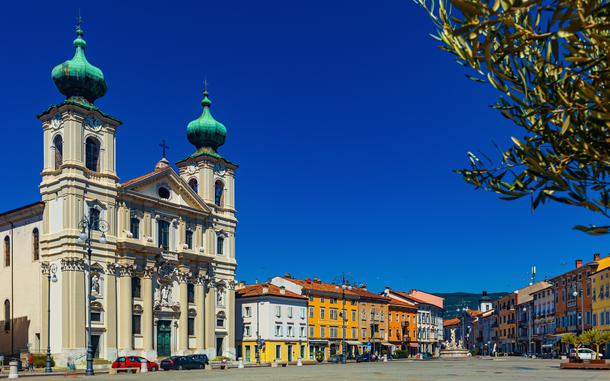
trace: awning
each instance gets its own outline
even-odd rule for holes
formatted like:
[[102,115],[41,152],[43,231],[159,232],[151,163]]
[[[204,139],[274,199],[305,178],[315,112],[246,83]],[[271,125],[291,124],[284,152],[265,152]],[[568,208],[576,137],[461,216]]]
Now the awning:
[[346,340],[345,342],[349,345],[362,346],[363,344],[362,342],[356,341],[352,341]]
[[557,344],[560,340],[560,337],[556,337],[552,339],[545,342],[542,346],[544,348],[554,347],[556,343]]
[[391,346],[394,345],[388,342],[381,342],[380,344],[384,346]]
[[328,340],[309,340],[309,344],[328,344]]
[[419,347],[418,343],[414,343],[413,342],[409,343],[409,346],[414,348],[418,348]]

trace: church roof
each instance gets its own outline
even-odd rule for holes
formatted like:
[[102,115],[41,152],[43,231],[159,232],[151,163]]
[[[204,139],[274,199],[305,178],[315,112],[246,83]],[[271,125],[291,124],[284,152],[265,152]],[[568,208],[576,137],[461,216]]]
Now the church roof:
[[0,218],[16,213],[25,211],[26,210],[31,208],[33,209],[40,206],[41,207],[45,205],[46,204],[42,201],[38,201],[33,203],[28,204],[3,212],[0,213]]

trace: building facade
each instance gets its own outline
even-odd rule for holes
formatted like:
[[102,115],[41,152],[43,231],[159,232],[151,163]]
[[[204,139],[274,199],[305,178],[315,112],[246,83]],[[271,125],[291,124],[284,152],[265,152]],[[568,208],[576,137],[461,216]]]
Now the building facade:
[[307,297],[288,291],[283,287],[265,283],[239,287],[238,285],[236,292],[236,335],[238,344],[237,357],[241,357],[245,363],[269,363],[274,361],[291,362],[308,358],[307,332],[308,328],[307,307]]
[[572,333],[580,333],[592,327],[592,293],[590,275],[596,271],[597,266],[597,262],[600,258],[599,254],[595,254],[592,262],[584,264],[582,259],[576,260],[574,269],[553,278],[549,281],[554,285],[556,331],[558,334],[571,332]]
[[590,275],[590,281],[592,289],[592,324],[593,328],[603,330],[610,330],[610,281],[609,277],[610,273],[610,257],[605,257],[598,260],[598,265],[595,272]]
[[550,352],[553,348],[556,341],[555,330],[555,318],[553,285],[549,284],[548,286],[532,293],[534,314],[533,317],[533,353],[541,353],[545,351]]
[[421,291],[413,289],[409,293],[396,290],[386,287],[384,293],[391,298],[406,303],[415,303],[417,306],[417,317],[416,321],[417,331],[418,353],[429,353],[435,356],[439,355],[444,336],[443,329],[443,298]]
[[516,352],[520,354],[530,354],[535,353],[534,338],[534,325],[535,311],[533,294],[539,291],[549,288],[551,284],[545,281],[541,281],[527,286],[516,291],[517,295],[516,313],[517,337],[517,343]]
[[393,346],[393,350],[398,350],[407,351],[409,357],[415,356],[418,350],[417,335],[417,305],[413,302],[405,302],[391,298],[388,307],[388,340]]
[[361,343],[366,343],[366,349],[370,348],[371,352],[380,354],[387,352],[389,346],[388,337],[388,319],[390,298],[385,296],[369,292],[364,284],[351,289],[358,297],[357,301],[358,311],[358,338]]
[[495,342],[492,352],[505,353],[514,353],[516,350],[516,316],[517,293],[510,293],[494,302],[495,320],[493,325],[495,329]]
[[[0,215],[0,236],[4,244],[4,266],[0,266],[0,294],[10,317],[7,327],[12,338],[7,346],[1,339],[2,352],[8,354],[27,350],[45,352],[48,342],[57,363],[62,365],[70,356],[79,367],[84,365],[86,346],[86,317],[91,314],[94,356],[112,360],[118,355],[138,354],[153,359],[174,354],[205,353],[212,358],[218,355],[234,357],[234,308],[235,240],[234,177],[237,166],[221,156],[217,150],[225,142],[226,128],[212,117],[207,90],[204,94],[202,115],[187,125],[187,137],[195,147],[195,152],[177,164],[178,171],[174,170],[164,155],[148,174],[120,184],[116,168],[116,142],[120,121],[99,109],[93,102],[105,94],[107,88],[102,71],[85,60],[83,32],[79,27],[74,41],[75,53],[73,58],[55,67],[52,72],[53,81],[66,99],[39,114],[43,138],[43,166],[40,186],[41,202]],[[93,296],[90,309],[86,301],[87,288]],[[86,254],[89,242],[91,246],[90,265]]]
[[358,353],[363,343],[359,341],[358,304],[358,295],[353,292],[353,287],[349,286],[344,288],[339,285],[323,282],[316,278],[303,280],[293,278],[290,274],[283,277],[279,276],[272,278],[271,283],[277,286],[283,286],[286,290],[308,298],[308,342],[309,346],[308,353],[311,360],[319,358],[328,359],[329,355],[343,353],[343,344],[345,344],[348,357]]

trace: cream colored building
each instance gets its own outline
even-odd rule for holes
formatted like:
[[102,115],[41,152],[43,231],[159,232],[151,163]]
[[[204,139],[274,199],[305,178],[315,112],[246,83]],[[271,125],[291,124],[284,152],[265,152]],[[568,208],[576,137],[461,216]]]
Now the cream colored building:
[[[91,227],[92,262],[91,271],[93,346],[97,357],[113,360],[117,355],[140,354],[152,359],[173,354],[206,353],[211,359],[219,355],[235,357],[234,315],[235,229],[234,177],[237,166],[221,156],[216,150],[225,142],[226,128],[211,116],[207,90],[204,94],[202,115],[187,125],[187,137],[197,150],[172,168],[165,158],[142,169],[150,173],[120,184],[116,170],[116,144],[121,122],[100,110],[93,102],[107,91],[102,71],[88,63],[84,54],[85,42],[78,27],[74,57],[53,69],[52,79],[67,99],[39,114],[44,144],[40,202],[0,214],[1,261],[0,266],[0,355],[24,351],[45,352],[49,337],[51,351],[57,363],[62,364],[71,355],[78,366],[83,366],[86,353],[86,335],[88,267],[85,242],[78,238],[82,230],[80,222],[83,217]],[[50,333],[46,328],[50,315]]]

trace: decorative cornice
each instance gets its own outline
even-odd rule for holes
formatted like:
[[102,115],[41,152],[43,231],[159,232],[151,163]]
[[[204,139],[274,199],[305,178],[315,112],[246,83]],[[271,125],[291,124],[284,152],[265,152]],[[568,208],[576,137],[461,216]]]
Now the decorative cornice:
[[150,279],[154,275],[155,269],[154,267],[146,267],[142,272],[142,274],[143,278]]
[[180,283],[190,283],[190,282],[192,278],[192,274],[189,272],[184,272],[178,271],[176,274],[176,276],[179,284]]
[[118,264],[117,266],[118,276],[121,277],[130,277],[134,275],[135,269],[136,271],[135,265],[129,264]]
[[50,263],[48,262],[41,262],[41,269],[42,275],[47,276],[49,275],[50,267]]
[[62,273],[64,271],[84,271],[85,267],[85,263],[83,259],[81,258],[72,257],[68,257],[66,258],[61,258],[60,264]]

